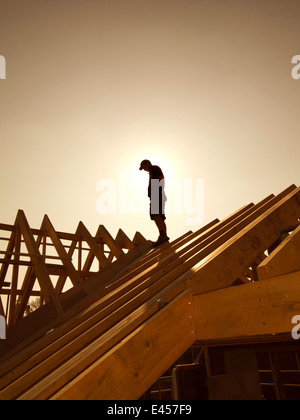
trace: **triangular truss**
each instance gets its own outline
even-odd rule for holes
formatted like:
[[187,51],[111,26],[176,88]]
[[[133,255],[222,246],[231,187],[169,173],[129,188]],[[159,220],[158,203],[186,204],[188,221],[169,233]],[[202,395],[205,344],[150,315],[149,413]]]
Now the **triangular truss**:
[[[59,297],[66,288],[78,286],[84,291],[86,279],[105,268],[114,272],[113,262],[121,258],[124,264],[128,264],[128,252],[147,242],[143,236],[137,232],[132,242],[125,233],[120,229],[114,239],[104,226],[100,225],[95,235],[91,234],[82,222],[79,223],[75,233],[65,233],[56,231],[48,216],[44,216],[40,229],[34,229],[30,227],[24,212],[19,209],[14,225],[0,224],[0,231],[5,232],[6,236],[1,236],[1,251],[0,260],[1,264],[0,279],[0,315],[6,316],[9,327],[21,319],[31,310],[30,301],[34,298],[39,301],[36,306],[40,307],[48,302],[52,302],[58,314],[64,312]],[[116,270],[120,270],[120,264]]]

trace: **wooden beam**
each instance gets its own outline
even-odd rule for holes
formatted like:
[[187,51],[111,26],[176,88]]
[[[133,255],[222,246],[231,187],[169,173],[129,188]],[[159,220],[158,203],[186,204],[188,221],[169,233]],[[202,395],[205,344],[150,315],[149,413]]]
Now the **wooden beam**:
[[190,293],[187,290],[147,321],[118,345],[97,361],[55,395],[53,399],[102,399],[106,400],[121,399],[138,399],[164,371],[168,369],[193,343],[195,339],[193,320],[193,313]]
[[74,286],[78,284],[83,284],[81,279],[74,267],[71,260],[70,256],[68,255],[57,234],[48,216],[46,214],[43,219],[42,228],[46,231],[48,235],[51,239],[60,258],[64,267],[66,268],[68,275],[73,285]]
[[[80,235],[74,234],[75,233],[62,232],[58,231],[56,232],[59,238],[65,240],[72,241],[74,240],[78,242],[80,239]],[[5,224],[0,223],[0,230],[8,231],[13,232],[15,231],[15,225],[11,225]],[[32,234],[38,236],[43,234],[43,230],[34,228],[31,228]],[[99,243],[104,243],[100,238],[98,239]]]
[[56,294],[50,278],[48,274],[42,257],[35,241],[24,213],[22,210],[19,210],[17,217],[17,222],[20,227],[21,234],[22,234],[25,241],[26,246],[33,264],[33,267],[39,282],[42,292],[45,297],[46,301],[52,301],[58,313],[62,313],[62,307],[60,303]]
[[[19,295],[17,303],[15,320],[17,321],[23,318],[25,312],[28,306],[28,303],[31,296],[33,296],[33,289],[37,276],[32,266],[26,270],[26,271],[21,288],[21,292]],[[38,290],[38,296],[40,296],[42,291]]]
[[[40,291],[36,290],[32,290],[30,294],[31,297],[39,297],[40,295]],[[10,296],[11,292],[9,289],[3,290],[2,290],[1,294],[6,296]],[[16,292],[16,296],[22,296],[24,294],[24,290],[20,289],[17,289]]]
[[124,232],[122,229],[119,229],[119,230],[115,239],[117,243],[119,243],[121,247],[129,250],[136,248],[134,244]]
[[[68,275],[67,268],[66,270],[64,266],[61,266],[59,270],[57,270],[59,277],[58,279],[55,287],[55,291],[58,295],[61,294],[65,285]],[[81,241],[80,240],[77,234],[76,238],[72,240],[71,244],[68,248],[67,254],[69,259],[72,260],[73,254],[76,248],[78,241]],[[47,269],[50,275],[51,274],[53,273],[53,268],[55,267],[49,267],[49,265],[47,265]],[[58,272],[62,267],[63,271]],[[82,251],[80,250],[80,248],[78,252]]]
[[238,231],[237,222],[244,223],[243,219],[247,214],[250,218],[253,211],[259,211],[262,202],[257,205],[253,206],[252,204],[245,206],[241,209],[222,221],[221,222],[217,219],[201,228],[196,232],[186,236],[181,240],[172,242],[163,252],[161,249],[154,250],[137,263],[135,274],[138,274],[145,270],[145,275],[150,275],[149,270],[153,267],[154,272],[151,273],[152,277],[160,276],[164,273],[174,278],[174,274],[177,278],[187,272],[187,278],[191,276],[194,272],[189,273],[188,269],[204,258],[233,235],[236,230]]
[[146,240],[143,235],[139,232],[136,232],[132,242],[136,246],[143,244],[143,243],[147,241]]
[[16,254],[14,256],[14,261],[15,265],[13,267],[12,279],[11,284],[11,289],[9,306],[8,317],[8,325],[12,325],[14,323],[15,319],[15,314],[17,294],[18,283],[19,267],[18,262],[19,264],[19,256],[21,245],[21,234],[19,226],[16,227],[15,236],[15,246],[14,246]]
[[122,249],[113,238],[111,235],[103,225],[100,225],[99,227],[99,231],[102,239],[107,246],[108,246],[112,253],[116,258],[118,258],[123,255],[124,255],[124,253]]
[[3,285],[9,266],[10,261],[11,263],[14,248],[15,246],[15,239],[16,235],[15,230],[11,232],[11,235],[8,242],[6,251],[5,256],[2,262],[0,273],[0,292]]
[[209,340],[216,341],[224,339],[228,340],[234,338],[246,339],[252,336],[280,334],[285,333],[291,334],[292,326],[291,322],[294,315],[300,314],[300,271],[282,276],[280,276],[265,280],[261,282],[253,282],[246,285],[237,286],[199,295],[193,297],[196,329],[197,341],[204,342]]
[[272,277],[285,274],[296,271],[300,271],[300,226],[288,237],[257,267],[257,272],[259,280],[263,280]]
[[[33,345],[32,352],[32,357],[27,359],[12,372],[10,372],[8,378],[13,384],[0,393],[0,398],[15,398],[25,390],[31,387],[48,374],[57,366],[57,361],[61,364],[69,361],[73,356],[76,360],[78,354],[90,345],[100,358],[100,351],[105,352],[105,338],[104,333],[114,327],[117,322],[121,322],[125,317],[129,315],[135,310],[144,316],[146,311],[137,309],[140,307],[153,306],[155,311],[160,308],[159,297],[158,293],[155,298],[147,289],[135,298],[130,300],[124,299],[123,304],[117,301],[110,304],[103,302],[102,311],[99,303],[97,308],[94,308],[94,315],[90,315],[85,322],[78,323],[76,327],[70,328],[59,340],[55,331],[52,335],[52,339],[48,345],[40,352],[34,351],[35,345]],[[166,303],[185,289],[180,285],[175,291],[173,287],[167,287],[160,295]],[[123,330],[119,329],[117,342],[124,336],[130,327],[127,319],[123,324]],[[30,353],[28,348],[23,356],[28,357]],[[0,378],[0,389],[3,385],[4,378]],[[75,370],[73,365],[72,371],[74,374]],[[115,340],[113,344],[117,344]]]
[[193,277],[192,285],[193,293],[197,294],[219,289],[231,285],[256,259],[260,255],[273,243],[280,234],[278,229],[292,224],[298,218],[300,207],[300,188],[296,188],[281,200],[276,202],[272,207],[262,211],[264,207],[253,214],[244,220],[244,227],[239,229],[225,241],[217,247],[197,264],[195,264],[189,274]]
[[82,222],[80,222],[78,228],[78,232],[82,237],[83,240],[88,244],[90,248],[90,252],[97,258],[99,262],[101,267],[105,267],[108,266],[108,261],[103,251],[100,247],[100,246],[92,236],[88,230]]

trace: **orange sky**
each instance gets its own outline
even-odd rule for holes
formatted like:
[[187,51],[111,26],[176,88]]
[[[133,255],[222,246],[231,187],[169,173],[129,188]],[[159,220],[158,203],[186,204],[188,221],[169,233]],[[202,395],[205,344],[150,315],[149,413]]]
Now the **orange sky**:
[[[298,0],[278,1],[274,0],[72,0],[0,0],[0,55],[5,56],[7,80],[0,80],[0,135],[1,141],[0,192],[1,198],[0,219],[1,223],[13,223],[18,208],[25,210],[31,226],[39,227],[44,214],[48,214],[57,230],[74,231],[80,219],[94,233],[99,223],[104,224],[114,235],[120,226],[130,237],[137,230],[154,240],[158,232],[146,213],[134,215],[132,211],[101,216],[97,210],[99,180],[111,179],[118,190],[126,188],[128,202],[138,201],[147,208],[147,175],[138,170],[140,160],[149,157],[165,171],[171,209],[167,219],[169,236],[173,239],[182,233],[201,227],[187,225],[188,214],[176,214],[173,204],[186,180],[204,180],[204,223],[217,217],[222,218],[252,201],[257,202],[271,193],[278,193],[293,183],[300,185],[299,157],[300,153],[300,81],[292,78],[292,57],[300,53],[300,4]],[[118,178],[128,176],[127,188]]]

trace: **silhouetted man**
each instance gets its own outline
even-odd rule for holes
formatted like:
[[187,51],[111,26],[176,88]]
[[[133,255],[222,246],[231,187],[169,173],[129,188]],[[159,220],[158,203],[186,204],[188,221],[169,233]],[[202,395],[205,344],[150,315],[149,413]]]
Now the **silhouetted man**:
[[165,205],[166,197],[164,189],[164,176],[162,171],[160,167],[152,164],[149,160],[143,160],[140,165],[139,170],[144,170],[149,173],[148,197],[150,198],[150,218],[155,222],[160,234],[158,240],[152,245],[157,246],[168,241],[167,230],[165,220],[166,219],[165,212]]

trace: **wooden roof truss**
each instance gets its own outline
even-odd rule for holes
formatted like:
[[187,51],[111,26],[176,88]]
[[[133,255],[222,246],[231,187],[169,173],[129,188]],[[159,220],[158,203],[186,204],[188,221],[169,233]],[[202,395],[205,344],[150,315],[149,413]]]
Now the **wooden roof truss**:
[[[215,220],[195,232],[189,232],[172,242],[151,250],[148,242],[135,244],[121,233],[114,241],[115,249],[102,227],[92,240],[81,223],[68,249],[62,243],[63,236],[55,231],[46,216],[39,232],[31,231],[25,221],[23,213],[19,213],[5,253],[1,271],[2,291],[9,262],[13,266],[10,290],[11,302],[5,315],[13,320],[7,331],[8,339],[0,344],[0,399],[137,399],[191,346],[196,343],[201,345],[291,340],[291,318],[300,312],[300,189],[293,185],[280,194],[269,196],[257,204],[250,203],[222,221]],[[29,248],[31,268],[35,273],[45,305],[21,320],[20,299],[28,302],[28,297],[34,293],[28,274],[20,291],[16,283],[18,263],[24,257],[20,251],[21,237]],[[55,284],[49,282],[51,263],[45,262],[44,235],[51,239],[63,267]],[[80,248],[79,240],[88,243],[90,256],[76,266],[70,260]],[[99,260],[100,272],[87,277],[92,255]],[[71,289],[61,294],[66,274],[72,283]],[[106,245],[110,248],[108,256],[102,246]],[[124,246],[131,249],[123,256]]]
[[[91,234],[81,221],[74,234],[57,232],[46,214],[39,229],[31,229],[23,211],[19,209],[14,225],[8,225],[0,224],[0,231],[8,232],[10,236],[0,237],[0,244],[7,244],[6,249],[0,249],[0,261],[1,265],[0,276],[0,313],[6,317],[8,325],[12,325],[28,313],[31,298],[39,299],[39,307],[50,301],[54,304],[58,314],[62,313],[63,309],[58,297],[62,293],[67,282],[67,287],[79,285],[84,292],[84,284],[87,278],[103,269],[109,267],[113,272],[114,268],[112,262],[122,257],[126,262],[126,253],[147,241],[137,232],[132,242],[120,228],[115,239],[111,235],[104,226],[100,225],[95,235]],[[98,261],[96,266],[92,269],[94,261]],[[6,296],[6,306],[2,303]]]

